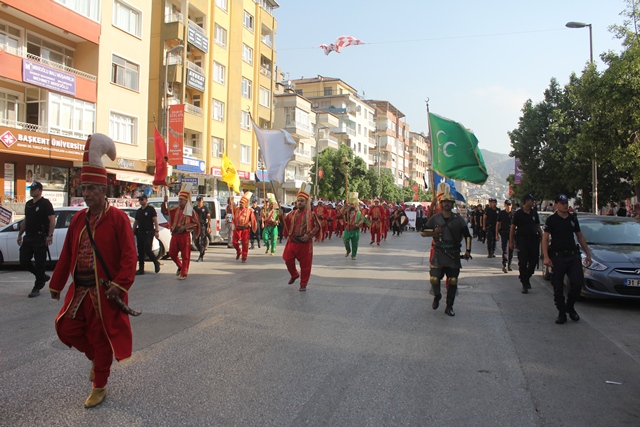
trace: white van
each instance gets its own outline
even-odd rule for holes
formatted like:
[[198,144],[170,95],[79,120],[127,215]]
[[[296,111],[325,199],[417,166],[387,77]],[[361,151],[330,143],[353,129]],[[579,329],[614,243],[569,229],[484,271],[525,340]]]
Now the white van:
[[[204,205],[208,207],[211,217],[211,234],[208,236],[210,244],[221,244],[227,242],[227,238],[221,234],[221,230],[226,234],[226,230],[224,226],[224,217],[221,217],[221,207],[218,198],[203,196]],[[149,198],[148,203],[152,206],[161,208],[164,198],[155,197],[157,198]],[[178,206],[178,197],[169,197],[168,204],[170,208],[173,207]],[[193,206],[197,206],[197,203],[194,201]],[[191,197],[195,200],[196,196]]]

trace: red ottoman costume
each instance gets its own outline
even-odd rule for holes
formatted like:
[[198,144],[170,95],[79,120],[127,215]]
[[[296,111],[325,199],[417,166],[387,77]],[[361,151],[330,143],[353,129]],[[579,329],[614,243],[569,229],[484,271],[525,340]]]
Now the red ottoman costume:
[[379,199],[376,198],[374,201],[374,205],[369,209],[368,216],[371,222],[371,245],[375,241],[379,246],[383,233],[384,223],[386,219],[385,210],[387,209],[380,205],[379,204]]
[[[242,257],[242,262],[246,262],[248,254],[249,242],[251,231],[256,232],[257,228],[257,223],[253,209],[248,207],[252,192],[245,192],[240,201],[240,209],[234,206],[233,215],[233,222],[234,226],[233,235],[233,245],[236,250],[236,259]],[[241,242],[242,247],[239,246]]]
[[[169,215],[169,223],[172,234],[169,251],[169,255],[178,268],[179,279],[183,281],[187,277],[190,264],[191,242],[191,234],[194,230],[197,236],[200,231],[200,222],[197,214],[193,209],[191,202],[191,193],[189,184],[183,184],[179,195],[179,199],[186,200],[186,204],[184,208],[178,206],[169,208],[165,200],[161,210],[164,215]],[[181,259],[178,258],[180,253]]]

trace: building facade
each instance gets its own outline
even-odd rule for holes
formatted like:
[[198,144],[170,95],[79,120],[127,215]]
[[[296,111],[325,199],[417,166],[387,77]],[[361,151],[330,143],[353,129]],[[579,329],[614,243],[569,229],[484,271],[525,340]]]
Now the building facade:
[[369,100],[368,104],[376,108],[376,148],[374,151],[374,157],[380,166],[381,170],[389,170],[393,176],[395,184],[400,187],[405,186],[409,184],[409,160],[410,138],[409,125],[404,121],[405,115],[392,104],[388,101],[376,100]]
[[429,145],[427,136],[422,133],[410,132],[409,173],[410,179],[416,182],[421,189],[425,190],[425,182],[428,182],[427,171],[428,151]]

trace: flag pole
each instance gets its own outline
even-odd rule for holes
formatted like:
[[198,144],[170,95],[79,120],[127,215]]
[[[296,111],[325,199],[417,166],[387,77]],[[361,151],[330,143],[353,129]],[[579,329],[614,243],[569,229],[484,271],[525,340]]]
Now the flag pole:
[[429,106],[429,98],[425,99],[428,128],[429,138],[429,148],[431,156],[431,161],[429,165],[429,174],[431,178],[432,188],[432,199],[427,213],[427,217],[429,218],[435,213],[437,201],[435,179],[435,171],[433,167],[434,152],[433,149],[434,146],[433,141],[433,135],[431,129],[430,117]]

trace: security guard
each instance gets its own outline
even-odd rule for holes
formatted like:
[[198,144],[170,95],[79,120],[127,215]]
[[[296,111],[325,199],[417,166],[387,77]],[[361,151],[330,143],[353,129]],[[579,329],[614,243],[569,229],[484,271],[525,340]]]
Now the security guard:
[[510,230],[509,245],[509,249],[513,251],[517,238],[519,277],[522,287],[522,293],[527,294],[529,289],[531,289],[530,278],[533,274],[539,261],[539,237],[542,233],[538,214],[534,208],[535,198],[531,193],[524,196],[522,208],[518,210],[514,213]]
[[[562,194],[555,197],[555,206],[556,212],[547,219],[544,228],[544,233],[542,239],[542,247],[544,258],[544,264],[553,268],[552,283],[554,290],[554,301],[559,313],[555,323],[560,324],[567,323],[567,313],[573,321],[578,321],[580,318],[574,307],[576,301],[581,291],[584,278],[583,271],[583,264],[579,247],[575,243],[573,235],[575,235],[585,255],[584,265],[589,266],[591,262],[591,255],[585,239],[581,232],[577,216],[568,212],[568,198]],[[565,275],[569,278],[570,288],[565,304],[564,289],[564,279]],[[548,243],[551,236],[551,244]]]
[[[17,242],[20,247],[20,256],[19,258],[21,267],[35,275],[35,283],[31,293],[27,296],[31,298],[39,296],[39,292],[50,278],[45,272],[46,266],[46,255],[48,250],[48,246],[52,244],[54,231],[56,222],[53,207],[50,201],[42,196],[43,188],[41,182],[33,182],[30,187],[30,196],[33,198],[27,202],[25,206],[25,217],[21,224],[17,239]],[[25,233],[24,240],[21,236]],[[35,263],[30,262],[33,258]]]
[[505,200],[504,205],[504,209],[499,212],[498,217],[496,231],[496,240],[501,240],[502,256],[502,271],[505,273],[512,271],[511,266],[513,255],[513,250],[508,248],[509,244],[509,237],[512,218],[511,201],[509,200]]
[[457,213],[452,212],[455,199],[450,192],[449,185],[441,182],[438,186],[438,198],[442,212],[434,215],[427,221],[426,228],[420,233],[424,237],[433,237],[433,249],[430,261],[430,281],[434,297],[432,308],[436,310],[442,297],[441,292],[441,280],[446,274],[448,281],[445,314],[455,317],[453,306],[457,290],[458,277],[461,269],[460,255],[461,239],[465,238],[466,250],[463,257],[468,260],[470,256],[472,238],[465,219]]
[[153,239],[159,236],[159,229],[157,213],[154,207],[148,205],[148,197],[143,192],[138,198],[140,207],[136,212],[133,228],[133,232],[136,237],[139,267],[135,275],[141,275],[145,274],[144,263],[146,255],[154,264],[156,273],[160,272],[160,264],[152,250]]
[[489,198],[489,204],[484,213],[483,226],[483,230],[486,236],[487,244],[488,258],[492,258],[495,257],[496,238],[496,227],[498,218],[499,210],[497,207],[497,200],[494,198]]

